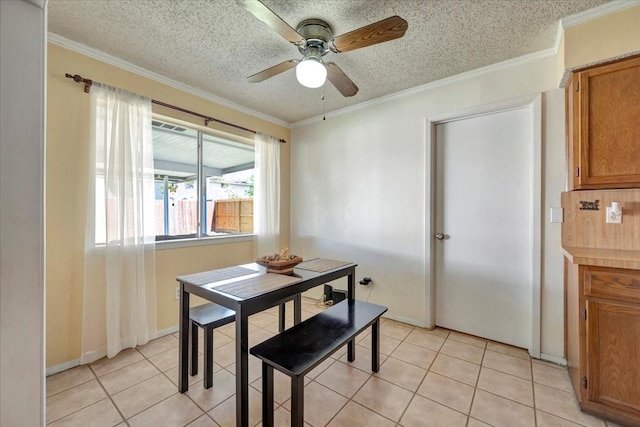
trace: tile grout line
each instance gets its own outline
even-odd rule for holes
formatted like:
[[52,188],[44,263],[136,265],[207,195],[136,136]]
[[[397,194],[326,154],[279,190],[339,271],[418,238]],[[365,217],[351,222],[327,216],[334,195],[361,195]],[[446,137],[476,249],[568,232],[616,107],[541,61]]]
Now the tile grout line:
[[[333,419],[346,407],[351,400],[350,398],[347,398],[346,402],[341,406],[329,420],[325,425],[326,425],[330,424]],[[308,383],[315,382],[317,384],[330,390],[336,393],[341,396],[346,397],[336,392],[330,388],[322,384],[315,381],[315,377],[313,380]],[[303,389],[307,387],[309,385],[308,384],[303,387]],[[339,361],[334,361],[334,364],[338,362]],[[368,380],[362,385],[364,386]],[[320,374],[318,376],[322,374],[320,372]]]
[[[56,392],[47,396],[45,395],[45,399],[47,399],[51,397],[56,396],[60,394],[65,392],[82,385],[94,380],[97,379],[95,376],[94,377],[86,381],[82,381],[81,383],[75,384],[62,390]],[[51,376],[59,374],[67,371],[62,371],[52,375]],[[76,366],[76,367],[70,369],[74,369],[78,367]],[[45,380],[46,382],[46,378],[45,376]],[[46,394],[46,390],[45,393]]]
[[[115,403],[111,398],[111,395],[107,391],[100,380],[91,367],[89,363],[87,366],[94,377],[88,381],[78,384],[63,391],[71,390],[76,387],[87,383],[91,381],[96,380],[97,383],[104,392],[106,397],[85,406],[67,414],[57,419],[50,422],[46,422],[46,425],[49,425],[59,421],[65,418],[73,415],[91,406],[104,400],[109,399],[123,420],[118,423],[126,420]],[[48,398],[54,396],[62,392],[46,397]]]
[[533,362],[531,356],[530,357],[531,381],[532,397],[533,410],[534,418],[534,424],[536,427],[538,426],[537,413],[536,403],[535,388],[535,383],[533,366]]
[[[94,374],[94,377],[86,381],[83,381],[74,385],[61,390],[54,393],[50,395],[46,396],[46,389],[45,392],[45,399],[52,397],[81,385],[85,384],[95,379],[97,379],[97,378]],[[74,367],[64,371],[62,371],[52,375],[50,376],[54,376],[64,372],[67,372],[71,370],[76,369],[84,365],[80,365],[75,367]],[[47,377],[46,376],[45,379],[45,383],[47,379]]]
[[[581,427],[589,427],[584,424],[577,422],[579,421],[569,419],[564,417],[564,416],[559,415],[548,412],[549,411],[537,410],[539,411],[546,414],[556,418],[558,418],[564,421],[571,422],[569,423],[575,424]],[[604,424],[605,422],[605,427],[608,425],[608,421],[604,419],[600,418],[597,419],[601,420]],[[582,413],[588,415],[592,415],[590,414],[585,412],[579,411]]]
[[[474,387],[474,392],[472,396],[472,400],[469,407],[469,413],[465,414],[458,409],[449,406],[445,404],[434,400],[426,396],[420,395],[416,389],[416,392],[419,396],[457,412],[467,417],[467,424],[470,416],[471,407],[479,379],[480,372],[483,367],[482,363],[486,349],[484,348],[460,341],[447,335],[444,342],[436,353],[436,356],[431,364],[427,373],[432,373],[435,375],[441,376],[457,383],[471,387],[471,385],[458,380],[442,373],[434,372],[430,370],[438,355],[440,354],[479,366],[478,375],[476,379],[476,384]],[[441,353],[441,349],[449,338],[458,343],[466,344],[483,350],[483,355],[479,364],[445,353]],[[423,381],[426,379],[426,374]]]
[[[358,405],[373,412],[394,423],[398,424],[404,412],[401,415],[398,421],[394,421],[386,416],[375,411],[374,410],[363,405],[352,399],[354,398],[359,391],[363,389],[366,384],[376,375],[373,373],[369,373],[369,377],[358,389],[349,400]],[[342,363],[348,366],[351,366],[339,360],[336,362]],[[340,412],[338,411],[334,416],[334,418]],[[383,378],[376,377],[377,378],[381,380]],[[359,369],[354,366],[353,367],[355,369]],[[385,360],[385,363],[387,359],[388,359],[388,356]],[[381,367],[384,363],[384,361],[381,365]]]
[[105,393],[113,406],[124,421],[127,426],[129,426],[127,419],[116,404],[109,392],[106,389],[100,380],[100,379],[91,366],[88,363],[88,366],[92,373],[96,378],[98,382],[98,383]]
[[[431,362],[427,368],[424,376],[420,383],[411,397],[411,398],[396,422],[396,425],[400,425],[402,419],[413,402],[415,398],[418,393],[418,391],[426,379],[435,360],[440,351],[439,349]],[[401,341],[405,342],[406,337]],[[440,348],[444,345],[444,341],[443,343]],[[407,337],[411,334],[409,333]],[[447,338],[449,335],[447,333]],[[387,357],[392,357],[391,355]],[[446,342],[446,337],[445,340]],[[400,359],[395,359],[398,360]]]
[[[130,425],[128,421],[138,415],[158,405],[179,393],[177,390],[177,385],[174,384],[165,372],[155,365],[149,358],[159,354],[163,352],[163,351],[157,353],[152,355],[148,356],[139,350],[136,345],[135,349],[138,353],[142,355],[144,361],[145,360],[152,365],[151,366],[159,372],[159,375],[163,375],[168,381],[176,387],[176,392],[162,399],[150,406],[134,414],[128,418],[125,418],[113,400],[112,401],[116,407],[123,417],[128,426]],[[156,375],[141,381],[113,394],[117,394],[122,392],[142,383],[143,382],[155,377]],[[181,393],[184,395],[196,405],[200,410],[201,408],[185,393]],[[178,347],[172,347],[164,351],[172,350]],[[115,372],[127,366],[125,366],[114,371]],[[192,423],[195,419],[188,422]],[[206,410],[202,412],[206,414]],[[107,393],[110,398],[112,397]],[[202,416],[200,415],[196,419]]]
[[[179,393],[177,390],[177,385],[175,385],[176,387],[176,392],[165,398],[144,409],[125,420],[127,423],[127,425],[129,425],[128,420],[129,420],[142,413],[158,405]],[[142,352],[137,350],[137,346],[136,349],[143,357],[143,359],[147,360],[153,367],[159,371],[161,375],[162,375],[167,379],[173,384],[173,383],[169,377],[165,373],[149,360],[149,358],[161,353],[157,353],[148,357],[143,353]],[[147,380],[144,380],[137,384],[139,384]],[[195,420],[191,420],[190,422],[194,421]],[[169,350],[173,349],[173,347],[170,349]],[[183,395],[185,394],[187,393],[183,393]]]
[[[478,388],[479,381],[483,366],[484,359],[486,355],[487,348],[487,343],[485,343],[485,348],[482,354],[481,360],[480,361],[478,375],[475,383],[471,401],[469,408],[469,413],[467,419],[467,426],[468,426],[471,415],[472,410]],[[481,421],[484,422],[486,421]]]
[[[331,364],[320,372],[312,379],[308,383],[314,382],[341,396],[347,398],[346,402],[341,406],[331,418],[329,422],[333,421],[344,408],[350,402],[363,407],[400,426],[400,421],[407,411],[415,399],[417,394],[421,397],[466,416],[466,424],[467,426],[472,418],[470,414],[477,393],[480,375],[483,368],[483,363],[488,351],[493,351],[488,348],[489,340],[486,339],[479,365],[480,370],[476,379],[468,414],[464,414],[457,409],[448,407],[447,405],[432,400],[418,393],[418,391],[426,379],[438,355],[442,354],[455,359],[470,363],[474,363],[456,356],[443,353],[442,349],[449,339],[454,342],[478,348],[482,347],[454,338],[449,331],[445,337],[438,334],[432,334],[443,339],[443,342],[439,349],[435,352],[435,356],[427,368],[423,378],[417,388],[413,391],[402,386],[378,377],[378,380],[384,381],[395,386],[412,393],[411,398],[404,409],[398,421],[396,422],[377,412],[359,403],[353,399],[371,379],[375,375],[369,371],[365,371],[359,367],[346,363],[340,360],[342,356],[335,358]],[[368,374],[368,378],[353,394],[349,399],[329,386],[325,386],[316,379],[328,369],[336,363],[337,361],[344,365]],[[407,341],[407,339],[414,330],[420,330],[416,327],[411,327],[408,333],[400,340],[394,336],[381,333],[381,335],[394,340],[398,340],[398,344],[393,349],[389,355],[385,355],[385,359],[382,364],[384,364],[391,356],[395,360],[400,361],[419,368],[424,369],[424,367],[395,357],[393,354],[401,344],[406,343],[424,350],[434,351],[430,348]],[[107,392],[100,378],[96,374],[93,368],[89,364],[87,366],[94,377],[86,381],[76,384],[72,387],[57,392],[46,398],[55,396],[61,393],[72,389],[88,382],[94,379],[98,380],[98,383],[105,393],[124,421],[125,425],[130,425],[129,423],[113,400],[112,395]],[[173,386],[177,387],[169,377],[168,372],[163,371],[149,359],[163,352],[148,356],[139,351],[136,346],[135,351],[141,355],[142,359],[128,364],[103,375],[111,374],[140,361],[145,360],[151,364],[152,367],[170,381]],[[535,360],[529,356],[528,359],[531,372],[530,377],[533,398],[532,407],[534,414],[534,422],[536,426],[538,423],[537,415],[538,411],[535,393],[535,382],[533,372],[534,364],[537,364]],[[191,396],[187,395],[187,398],[210,419],[217,424],[216,420],[196,402]],[[177,390],[176,392],[134,415],[130,419],[145,411],[154,407],[177,394]],[[274,332],[267,329],[272,323],[262,326],[254,325],[254,333],[257,331],[264,331],[273,335]],[[483,390],[488,393],[506,400],[526,406],[529,406],[522,403],[489,391]],[[77,410],[60,418],[61,419],[74,414],[105,399],[100,400]],[[567,393],[560,386],[543,384],[551,389]],[[576,423],[579,423],[574,420],[570,420],[559,415],[550,414],[546,411],[540,411],[542,412],[561,419]],[[226,366],[218,365],[220,370],[224,370],[234,376],[236,374],[227,368],[233,364]],[[495,371],[513,378],[522,379],[522,377],[498,370]],[[495,353],[514,358],[524,360],[524,359],[511,354],[494,351]],[[149,379],[149,377],[141,381],[115,393],[116,394],[129,389]],[[547,367],[567,372],[565,367],[564,367],[550,365]],[[286,409],[283,404],[275,404],[274,411],[280,408]],[[439,374],[450,380],[461,383],[461,382],[444,374]],[[213,407],[212,410],[230,398],[234,398],[234,394]],[[235,339],[221,331],[219,332],[231,339],[232,343]],[[252,384],[248,385],[260,393]],[[308,312],[312,315],[317,314],[314,312]],[[201,414],[196,417],[197,419],[203,415]],[[50,421],[55,423],[59,420]],[[486,369],[496,370],[488,367]],[[176,337],[172,333],[174,340]],[[190,423],[196,420],[190,420]],[[610,424],[605,422],[606,426]],[[366,337],[361,338],[366,340]],[[166,351],[176,348],[171,348]],[[385,323],[383,321],[381,325]],[[540,364],[546,366],[546,364]],[[151,378],[155,376],[154,374]]]

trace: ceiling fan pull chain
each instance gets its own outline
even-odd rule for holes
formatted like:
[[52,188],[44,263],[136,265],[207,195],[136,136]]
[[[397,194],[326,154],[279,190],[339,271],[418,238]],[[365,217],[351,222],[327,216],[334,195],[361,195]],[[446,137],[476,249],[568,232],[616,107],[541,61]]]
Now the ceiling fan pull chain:
[[325,94],[323,93],[321,97],[321,99],[323,103],[323,121],[327,120],[326,119],[326,105]]

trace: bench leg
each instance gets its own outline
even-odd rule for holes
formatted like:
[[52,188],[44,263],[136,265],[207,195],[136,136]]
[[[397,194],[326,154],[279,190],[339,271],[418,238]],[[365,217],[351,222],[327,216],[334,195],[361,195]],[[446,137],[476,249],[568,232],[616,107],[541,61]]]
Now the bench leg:
[[371,356],[372,366],[372,372],[379,372],[379,365],[380,343],[380,318],[378,317],[372,325],[372,329],[371,333],[372,339],[372,346],[371,344],[372,352]]
[[190,332],[191,344],[190,367],[190,375],[194,376],[198,374],[198,327],[195,323],[191,322]]
[[303,427],[304,421],[304,376],[304,375],[291,377],[291,427]]
[[211,388],[213,383],[213,338],[214,332],[213,327],[206,327],[204,331],[204,388],[207,389]]
[[274,427],[274,376],[273,367],[263,362],[262,365],[262,425],[266,427]]

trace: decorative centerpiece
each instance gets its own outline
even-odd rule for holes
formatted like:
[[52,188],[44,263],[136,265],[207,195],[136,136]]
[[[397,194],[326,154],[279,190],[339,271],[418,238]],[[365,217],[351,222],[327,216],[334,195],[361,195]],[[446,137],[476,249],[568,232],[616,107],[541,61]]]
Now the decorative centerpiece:
[[268,273],[288,274],[292,273],[295,266],[304,260],[303,258],[297,255],[289,254],[289,249],[285,248],[279,253],[263,256],[257,259],[256,262],[261,265],[266,267]]

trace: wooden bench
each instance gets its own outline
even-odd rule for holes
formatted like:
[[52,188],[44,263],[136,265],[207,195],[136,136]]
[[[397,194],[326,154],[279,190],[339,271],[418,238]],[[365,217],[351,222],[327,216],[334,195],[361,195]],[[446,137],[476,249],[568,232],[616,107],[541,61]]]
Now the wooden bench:
[[379,372],[379,329],[381,315],[387,311],[386,307],[356,300],[345,300],[275,336],[251,348],[250,353],[262,360],[262,416],[263,426],[270,427],[274,425],[274,389],[273,368],[291,377],[291,426],[303,426],[304,418],[304,376],[310,371],[347,343],[349,343],[348,360],[355,360],[354,341],[355,336],[370,326],[372,327],[372,343],[371,350],[372,372]]
[[193,376],[198,374],[198,333],[197,328],[201,327],[204,331],[204,388],[208,389],[212,387],[213,379],[213,334],[215,328],[231,323],[235,320],[235,311],[214,303],[208,303],[190,309],[189,314],[191,327],[190,332],[191,347],[190,350],[190,374]]
[[[189,364],[190,362],[190,375],[194,376],[198,374],[198,327],[203,328],[204,334],[204,388],[208,389],[212,387],[213,381],[213,337],[214,329],[225,325],[235,321],[235,311],[219,305],[215,303],[209,303],[191,308],[189,312],[190,322],[190,339],[191,343]],[[279,331],[282,332],[285,328],[285,302],[289,300],[294,300],[299,305],[300,295],[297,295],[279,304]]]

